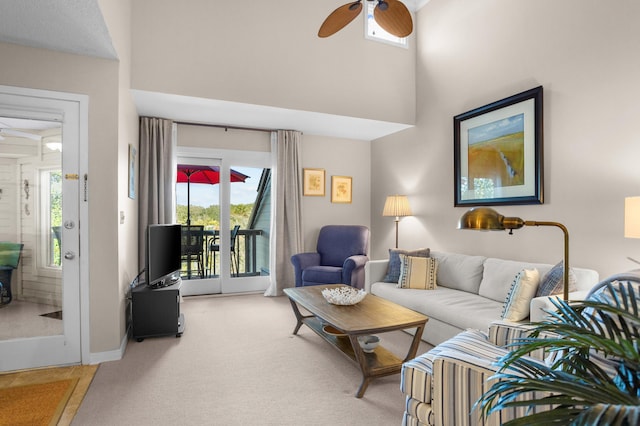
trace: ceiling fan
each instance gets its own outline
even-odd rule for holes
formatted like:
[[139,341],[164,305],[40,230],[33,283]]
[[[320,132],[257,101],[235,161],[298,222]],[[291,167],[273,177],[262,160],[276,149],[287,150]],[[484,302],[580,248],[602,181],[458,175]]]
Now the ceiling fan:
[[[369,1],[377,1],[374,11],[374,18],[377,24],[389,33],[398,37],[405,37],[412,33],[413,26],[411,14],[407,7],[399,0],[366,0]],[[343,28],[358,16],[362,9],[362,0],[357,1],[346,4],[334,10],[325,20],[319,29],[318,36],[322,38],[328,37],[334,34]]]

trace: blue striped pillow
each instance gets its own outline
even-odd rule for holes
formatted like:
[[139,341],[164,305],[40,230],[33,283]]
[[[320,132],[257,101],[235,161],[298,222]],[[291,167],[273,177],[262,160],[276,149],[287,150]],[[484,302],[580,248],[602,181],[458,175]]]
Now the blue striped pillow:
[[[564,272],[563,261],[561,261],[557,264],[542,277],[535,297],[547,296],[559,294],[562,294],[564,289]],[[568,285],[570,293],[577,290],[576,283],[576,278],[573,270],[569,269],[569,275],[568,273],[569,283]]]
[[430,248],[423,248],[415,250],[412,251],[400,249],[389,249],[389,260],[387,273],[383,279],[384,282],[393,283],[399,283],[401,265],[400,254],[416,257],[430,257]]

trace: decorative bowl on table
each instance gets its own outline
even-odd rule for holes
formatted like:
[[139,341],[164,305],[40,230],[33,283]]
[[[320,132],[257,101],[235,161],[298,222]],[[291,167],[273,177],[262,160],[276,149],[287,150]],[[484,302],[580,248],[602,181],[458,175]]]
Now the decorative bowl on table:
[[363,290],[359,290],[355,288],[347,286],[341,286],[343,287],[327,288],[322,290],[322,295],[329,303],[337,305],[354,305],[358,303],[363,300],[367,293]]
[[379,344],[380,342],[380,337],[373,335],[367,335],[365,336],[360,336],[357,338],[359,344],[365,353],[372,353]]
[[343,337],[347,336],[344,332],[328,324],[323,326],[323,331],[328,334],[331,335],[338,337]]

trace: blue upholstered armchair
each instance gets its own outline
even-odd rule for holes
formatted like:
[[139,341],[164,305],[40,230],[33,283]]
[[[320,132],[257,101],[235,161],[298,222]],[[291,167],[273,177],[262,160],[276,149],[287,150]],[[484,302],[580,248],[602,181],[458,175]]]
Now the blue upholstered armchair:
[[296,254],[291,257],[295,272],[295,287],[305,286],[340,283],[363,289],[364,283],[364,265],[368,260],[369,230],[366,226],[348,225],[328,225],[321,228],[318,236],[317,247],[317,252]]

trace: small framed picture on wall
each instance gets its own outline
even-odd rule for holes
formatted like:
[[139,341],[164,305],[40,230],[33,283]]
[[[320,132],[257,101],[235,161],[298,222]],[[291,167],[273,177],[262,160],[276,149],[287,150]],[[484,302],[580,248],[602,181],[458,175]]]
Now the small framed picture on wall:
[[352,203],[352,178],[345,176],[332,176],[331,189],[331,203]]
[[325,169],[309,168],[304,168],[303,171],[303,196],[325,196]]

